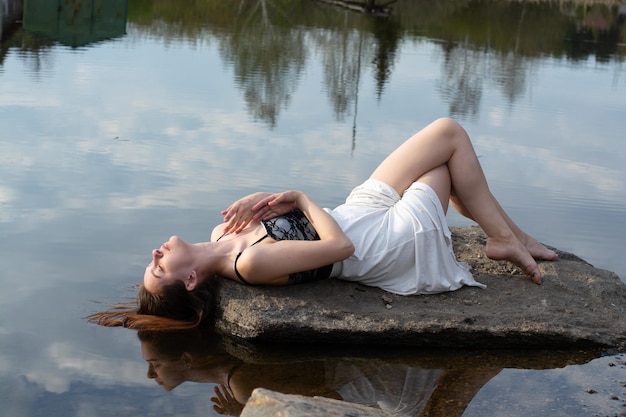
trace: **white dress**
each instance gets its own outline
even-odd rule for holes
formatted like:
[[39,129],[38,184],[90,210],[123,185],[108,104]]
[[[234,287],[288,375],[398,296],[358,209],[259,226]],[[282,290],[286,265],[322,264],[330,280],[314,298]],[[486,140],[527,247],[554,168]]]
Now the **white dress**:
[[417,416],[421,415],[436,389],[440,378],[443,372],[441,369],[425,369],[412,367],[402,363],[388,363],[369,360],[356,360],[342,360],[338,362],[326,361],[326,372],[327,386],[334,388],[344,401],[381,409],[391,413],[396,416]]
[[342,262],[340,268],[333,268],[333,277],[383,289],[390,292],[403,295],[437,293],[456,290],[465,285],[481,287],[486,286],[475,281],[467,265],[457,261],[453,252],[451,236],[441,204],[434,190],[424,183],[415,182],[405,191],[402,197],[392,187],[381,181],[369,179],[351,191],[345,203],[332,210],[325,209],[339,224],[355,246],[354,254]]

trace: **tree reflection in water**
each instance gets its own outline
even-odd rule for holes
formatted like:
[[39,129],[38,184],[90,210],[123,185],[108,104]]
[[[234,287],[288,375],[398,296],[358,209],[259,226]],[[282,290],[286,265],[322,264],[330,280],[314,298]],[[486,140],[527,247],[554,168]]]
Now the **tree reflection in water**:
[[[128,5],[128,25],[141,29],[143,36],[162,37],[167,41],[184,38],[195,44],[211,38],[218,42],[224,64],[231,69],[249,113],[256,119],[275,127],[283,109],[288,107],[300,84],[309,60],[321,60],[323,76],[321,91],[325,92],[338,121],[352,115],[356,132],[359,87],[370,81],[364,76],[371,74],[379,101],[384,94],[402,44],[436,39],[441,51],[443,69],[438,83],[441,96],[449,106],[449,115],[461,118],[475,117],[478,113],[485,84],[497,85],[512,105],[529,87],[530,74],[546,56],[581,61],[593,56],[600,63],[616,60],[623,62],[625,54],[623,46],[626,42],[626,8],[609,1],[581,2],[466,0],[402,0],[379,3],[390,8],[390,13],[378,14],[358,13],[318,1],[295,2],[287,0],[247,0],[236,2],[213,0],[194,2],[138,0]],[[26,33],[9,42],[9,46],[24,45],[33,54],[32,34]]]
[[240,343],[229,338],[222,338],[204,329],[193,331],[169,332],[138,332],[142,354],[148,365],[147,375],[168,391],[188,381],[193,382],[215,384],[212,400],[216,411],[221,414],[238,415],[255,388],[264,388],[283,393],[332,398],[377,408],[408,416],[461,416],[477,392],[504,368],[541,369],[584,363],[596,357],[597,352],[569,351],[532,352],[528,353],[496,351],[489,352],[408,350],[388,348],[382,356],[380,349],[370,351],[366,348],[353,346],[325,346],[312,349],[304,345],[258,346]]

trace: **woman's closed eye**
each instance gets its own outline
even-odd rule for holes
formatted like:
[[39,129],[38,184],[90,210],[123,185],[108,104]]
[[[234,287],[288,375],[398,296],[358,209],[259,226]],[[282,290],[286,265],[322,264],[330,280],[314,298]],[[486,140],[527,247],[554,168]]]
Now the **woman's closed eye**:
[[147,266],[151,269],[156,271],[157,270],[163,273],[165,273],[165,271],[161,264],[158,265],[153,262],[155,261],[151,261]]

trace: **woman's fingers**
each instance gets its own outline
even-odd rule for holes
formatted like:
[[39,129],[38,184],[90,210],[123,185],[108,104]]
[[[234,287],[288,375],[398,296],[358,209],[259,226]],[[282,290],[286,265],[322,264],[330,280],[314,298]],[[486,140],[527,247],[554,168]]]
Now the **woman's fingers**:
[[269,206],[268,205],[264,205],[256,210],[253,215],[253,219],[258,221],[260,220],[264,220],[266,219],[268,215],[272,215],[272,213],[273,209]]
[[235,398],[234,397],[229,387],[222,385],[221,385],[223,392],[224,397],[230,402],[231,401]]
[[213,409],[219,414],[220,414],[224,415],[226,411],[225,408],[226,401],[221,392],[218,386],[214,387],[214,391],[217,396],[216,397],[212,397],[211,396],[210,401],[214,403]]
[[219,414],[239,415],[243,409],[243,405],[238,402],[235,398],[230,388],[222,384],[214,387],[214,391],[218,397],[211,397],[211,401],[215,403],[213,409]]
[[227,234],[232,233],[239,233],[253,220],[253,216],[252,212],[238,212],[231,215],[233,216],[227,221],[227,224],[223,232]]
[[228,391],[227,390],[227,389],[224,385],[220,384],[219,386],[214,386],[214,391],[217,396],[218,397],[212,397],[211,400],[215,399],[216,401],[214,402],[218,402],[223,406],[225,402],[224,392]]
[[273,201],[277,199],[279,195],[280,194],[272,194],[262,199],[258,202],[251,208],[252,212],[257,212],[262,209],[267,207],[271,201]]
[[234,202],[228,207],[220,212],[224,217],[224,221],[229,221],[232,217],[242,213],[245,213],[250,211],[257,200],[262,197],[266,193],[257,193],[244,197]]
[[[290,209],[295,208],[296,194],[292,191],[286,191],[280,193],[272,194],[264,198],[252,207],[252,211],[255,212],[255,217],[259,212],[263,210],[268,211],[278,207],[278,206],[291,207]],[[281,214],[285,214],[284,207],[279,209],[275,209]]]
[[252,204],[253,200],[249,198],[243,198],[245,199],[238,200],[220,213],[224,216],[224,222],[227,224],[224,230],[225,234],[234,233],[239,233],[254,219],[253,206]]

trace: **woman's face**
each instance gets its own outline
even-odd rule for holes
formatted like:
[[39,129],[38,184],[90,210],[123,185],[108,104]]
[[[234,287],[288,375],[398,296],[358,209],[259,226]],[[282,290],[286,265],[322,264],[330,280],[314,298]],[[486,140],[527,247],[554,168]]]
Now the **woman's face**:
[[193,258],[191,249],[191,245],[176,236],[172,236],[169,240],[161,245],[161,247],[152,251],[152,260],[145,269],[144,278],[144,286],[146,290],[152,293],[158,293],[163,286],[171,283],[177,280],[182,280],[187,286],[190,276],[195,277],[195,272],[193,268]]
[[142,356],[148,363],[147,377],[156,381],[164,390],[169,391],[186,381],[186,371],[188,367],[183,357],[176,360],[166,357],[158,352],[150,342],[142,342],[141,345]]

